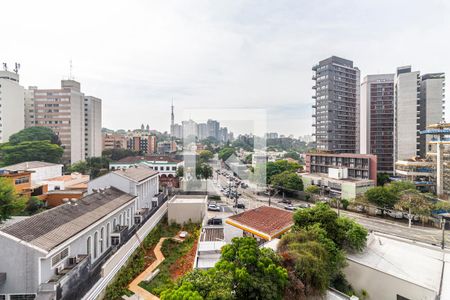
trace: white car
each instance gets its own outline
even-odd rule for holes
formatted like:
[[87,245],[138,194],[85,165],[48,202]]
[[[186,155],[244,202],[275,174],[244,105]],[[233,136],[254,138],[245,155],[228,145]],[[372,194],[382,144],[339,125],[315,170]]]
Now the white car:
[[394,211],[388,210],[387,213],[390,217],[398,219],[402,219],[403,217],[403,213],[398,211]]
[[211,211],[218,211],[222,210],[219,208],[221,207],[215,204],[209,204],[208,206],[208,210]]
[[189,233],[185,231],[181,231],[179,234],[179,237],[182,238],[186,238],[188,234]]

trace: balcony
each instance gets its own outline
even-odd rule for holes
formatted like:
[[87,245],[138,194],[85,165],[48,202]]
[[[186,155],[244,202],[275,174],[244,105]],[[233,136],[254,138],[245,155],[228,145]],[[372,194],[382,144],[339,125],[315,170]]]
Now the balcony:
[[312,69],[314,71],[316,71],[318,69],[319,65],[317,64],[313,66]]
[[56,269],[56,274],[49,279],[46,283],[41,284],[39,288],[39,292],[54,292],[63,280],[64,279],[69,277],[73,274],[80,272],[86,268],[87,268],[90,263],[90,257],[87,255],[76,255],[78,256],[68,258],[61,269]]
[[315,85],[311,87],[313,88],[311,89],[317,89],[317,86]]

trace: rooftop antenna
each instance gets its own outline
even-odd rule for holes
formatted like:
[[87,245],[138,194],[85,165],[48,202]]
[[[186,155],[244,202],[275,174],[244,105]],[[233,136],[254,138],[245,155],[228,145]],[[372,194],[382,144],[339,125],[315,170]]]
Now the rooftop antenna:
[[72,70],[73,68],[72,63],[72,59],[70,59],[70,65],[69,78],[67,79],[71,80],[75,79],[73,77]]
[[15,67],[13,71],[14,71],[17,75],[20,68],[20,63],[17,63],[16,61],[15,66]]
[[4,71],[8,71],[7,63],[3,63],[3,67]]

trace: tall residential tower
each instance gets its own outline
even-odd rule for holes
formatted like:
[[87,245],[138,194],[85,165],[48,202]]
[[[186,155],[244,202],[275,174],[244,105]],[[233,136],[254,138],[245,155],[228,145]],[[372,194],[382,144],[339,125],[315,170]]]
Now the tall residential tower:
[[19,83],[19,75],[15,72],[6,71],[6,66],[4,71],[0,71],[0,143],[8,142],[10,136],[24,128],[24,88]]
[[332,151],[338,153],[354,153],[359,151],[357,140],[357,116],[359,99],[360,83],[360,72],[358,68],[353,66],[353,61],[333,56],[320,62],[312,68],[315,72],[313,76],[315,93],[313,97],[315,100],[313,107],[315,109],[314,118],[315,136],[318,150],[323,150]]
[[394,74],[379,74],[375,75],[367,75],[361,84],[360,119],[359,117],[360,135],[360,154],[373,154],[377,155],[377,168],[378,172],[393,173],[393,169],[394,163],[393,158],[394,140],[393,136],[394,128]]

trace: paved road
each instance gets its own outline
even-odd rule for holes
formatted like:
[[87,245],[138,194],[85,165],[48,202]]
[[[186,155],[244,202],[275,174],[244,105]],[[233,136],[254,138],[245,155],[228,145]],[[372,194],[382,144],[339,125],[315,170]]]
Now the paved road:
[[[423,227],[419,225],[413,225],[410,229],[406,223],[398,222],[390,219],[386,219],[374,216],[346,211],[341,210],[341,214],[353,219],[370,230],[389,234],[425,243],[437,245],[441,245],[442,236],[442,232],[440,229],[427,227]],[[268,197],[264,196],[256,195],[247,189],[243,189],[239,188],[238,190],[243,194],[238,201],[245,203],[247,209],[252,209],[264,205],[268,205]],[[218,194],[222,194],[218,189],[217,183],[223,187],[228,186],[229,181],[225,176],[220,175],[217,182],[217,176],[215,173],[214,178],[215,184],[211,184],[211,188],[216,190]],[[283,207],[286,205],[278,202],[281,200],[280,196],[270,198],[272,199],[271,204],[278,207]],[[446,231],[445,238],[446,247],[450,247],[450,231]],[[231,205],[235,202],[224,197],[221,198]],[[295,200],[292,203],[300,203],[303,201]]]

